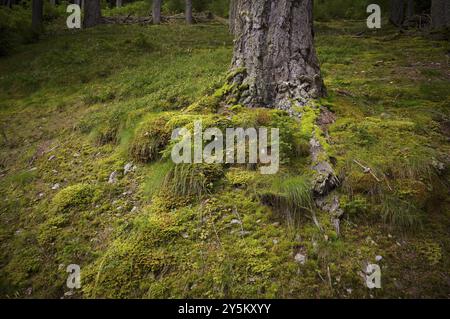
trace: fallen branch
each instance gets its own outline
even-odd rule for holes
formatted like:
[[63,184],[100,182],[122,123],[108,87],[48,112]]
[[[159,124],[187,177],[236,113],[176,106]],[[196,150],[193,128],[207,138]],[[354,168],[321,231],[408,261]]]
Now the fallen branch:
[[354,158],[354,163],[355,163],[362,168],[365,174],[371,174],[377,182],[381,182],[381,180],[374,174],[372,169],[368,167],[365,166],[355,159]]

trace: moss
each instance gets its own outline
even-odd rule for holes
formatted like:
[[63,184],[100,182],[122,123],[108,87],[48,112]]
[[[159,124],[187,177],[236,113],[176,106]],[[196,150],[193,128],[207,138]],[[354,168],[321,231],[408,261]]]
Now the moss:
[[131,156],[137,161],[145,163],[153,162],[161,158],[161,152],[169,142],[172,133],[166,126],[169,120],[167,116],[162,115],[162,116],[151,117],[147,120],[144,120],[137,129],[135,136],[131,144],[130,149]]
[[255,183],[258,173],[253,171],[246,171],[238,169],[231,169],[227,171],[226,176],[227,181],[233,186],[236,187],[247,187]]
[[75,185],[69,186],[63,189],[59,192],[55,196],[52,200],[51,205],[51,209],[58,213],[63,213],[72,208],[80,208],[91,203],[95,196],[94,189],[93,187],[87,184],[77,184]]
[[417,243],[415,249],[419,252],[422,257],[424,257],[430,266],[434,266],[440,262],[442,261],[442,249],[439,243],[434,242],[430,240],[428,240]]

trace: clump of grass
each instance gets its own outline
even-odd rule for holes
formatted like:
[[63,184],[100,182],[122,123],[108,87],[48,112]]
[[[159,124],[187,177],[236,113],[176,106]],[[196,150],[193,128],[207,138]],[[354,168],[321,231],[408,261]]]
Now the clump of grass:
[[263,204],[270,206],[285,215],[289,223],[290,223],[296,220],[300,213],[307,211],[312,211],[313,205],[312,187],[310,179],[306,176],[302,175],[303,176],[298,176],[283,178],[278,178],[273,181],[269,191],[260,194],[260,198]]
[[403,200],[395,196],[389,195],[383,195],[380,207],[381,219],[386,225],[406,231],[416,230],[422,226],[422,218],[423,216],[420,210],[416,208],[414,204],[408,201]]
[[212,192],[217,181],[224,176],[224,173],[222,165],[212,164],[180,164],[173,167],[166,176],[164,184],[164,187],[173,193],[180,196],[186,196],[195,195],[199,197],[205,194]]
[[166,126],[168,119],[164,116],[160,116],[155,118],[153,117],[148,120],[143,122],[138,129],[130,148],[130,152],[133,159],[139,162],[146,163],[153,162],[161,157],[160,151],[161,152],[169,142],[171,135],[171,131]]

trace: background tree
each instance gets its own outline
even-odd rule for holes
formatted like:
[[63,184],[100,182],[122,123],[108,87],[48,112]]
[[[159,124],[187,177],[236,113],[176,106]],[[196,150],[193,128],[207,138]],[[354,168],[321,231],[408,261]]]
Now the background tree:
[[162,0],[153,0],[153,6],[152,10],[153,24],[160,24],[161,22],[161,10]]
[[435,29],[440,29],[446,27],[450,27],[450,0],[432,0],[431,9],[432,23],[432,27]]
[[123,1],[121,0],[116,0],[116,7],[122,7],[123,3]]
[[43,0],[33,0],[32,3],[32,27],[33,31],[38,32],[42,31],[43,13]]
[[405,5],[404,0],[391,0],[390,3],[390,22],[396,26],[398,27],[402,25],[404,21],[405,17]]
[[100,0],[86,0],[84,4],[84,14],[83,27],[86,28],[92,27],[97,25],[100,24],[101,20],[101,15]]
[[415,13],[415,1],[413,0],[407,0],[407,7],[406,14],[407,18],[411,18]]
[[186,6],[185,11],[186,23],[188,24],[192,24],[193,22],[192,10],[193,10],[192,0],[186,0]]
[[303,104],[312,98],[316,98],[325,95],[326,91],[321,77],[319,64],[313,41],[313,7],[312,0],[263,0],[259,1],[237,0],[235,6],[234,31],[236,36],[232,65],[235,70],[245,69],[245,72],[239,74],[233,79],[247,88],[241,95],[241,103],[251,107],[263,107],[289,109],[293,100]]

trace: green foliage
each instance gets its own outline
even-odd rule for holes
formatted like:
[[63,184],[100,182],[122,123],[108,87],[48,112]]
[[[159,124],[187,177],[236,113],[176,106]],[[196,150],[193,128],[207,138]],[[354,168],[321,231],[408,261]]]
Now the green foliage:
[[309,215],[313,210],[314,204],[313,202],[311,182],[308,176],[303,175],[301,176],[285,176],[274,178],[272,180],[266,189],[260,192],[259,196],[263,204],[271,206],[285,216],[285,217],[289,225],[299,221],[299,217],[302,217],[302,213],[307,212]]
[[67,211],[72,208],[80,208],[91,203],[94,197],[94,190],[92,186],[85,184],[78,184],[70,186],[63,189],[53,198],[51,206],[53,211],[56,213],[63,213]]
[[[315,19],[321,20],[340,19],[362,19],[367,17],[366,9],[368,5],[374,3],[369,0],[334,0],[332,1],[321,0],[317,1],[314,1],[314,13]],[[381,6],[381,7],[384,12],[388,12],[388,1],[386,0],[376,2]]]
[[[339,236],[328,213],[316,211],[316,223],[308,219],[314,207],[310,194],[308,141],[314,133],[325,141],[325,133],[315,123],[318,113],[315,105],[305,108],[300,122],[277,110],[249,109],[235,103],[225,108],[220,100],[230,87],[222,87],[232,51],[232,42],[225,25],[102,26],[80,31],[62,29],[57,19],[46,25],[52,36],[43,35],[40,42],[17,48],[13,56],[0,59],[0,109],[3,129],[8,141],[0,146],[0,296],[5,297],[61,298],[65,293],[66,265],[76,262],[82,266],[82,291],[74,291],[74,298],[98,297],[113,298],[323,298],[447,297],[449,288],[442,280],[449,270],[448,212],[446,156],[449,152],[446,134],[448,116],[444,61],[448,44],[403,34],[394,41],[386,41],[397,32],[389,29],[354,37],[366,25],[362,22],[335,21],[317,24],[316,42],[330,97],[319,102],[336,112],[337,122],[329,127],[328,154],[333,156],[338,170],[342,171],[343,187],[336,190],[348,219],[342,219]],[[159,148],[158,139],[177,127],[191,128],[195,119],[202,119],[205,127],[280,127],[284,161],[277,176],[262,176],[253,166],[175,166],[168,160],[159,160],[161,152],[151,151],[155,159],[150,163],[137,161],[131,151],[133,143],[152,150]],[[383,256],[383,290],[369,292],[360,277],[361,265],[379,255]],[[354,158],[368,167],[380,181],[353,162]],[[137,167],[125,174],[124,165],[131,162]],[[106,182],[113,171],[119,178],[112,184]],[[298,253],[305,257],[304,264],[295,260]],[[55,183],[61,183],[61,190],[51,189]],[[165,155],[171,145],[163,145]],[[146,129],[154,139],[145,136]]]
[[164,148],[169,142],[172,132],[166,126],[168,119],[166,116],[160,116],[156,117],[152,117],[148,120],[142,122],[137,131],[130,147],[130,152],[133,158],[137,161],[145,163],[155,161],[161,157],[160,153],[162,152]]
[[165,188],[166,188],[175,194],[181,196],[186,196],[195,195],[199,197],[206,194],[211,193],[214,188],[215,184],[224,174],[222,166],[215,164],[180,164],[174,166],[171,171],[167,174],[165,182]]

